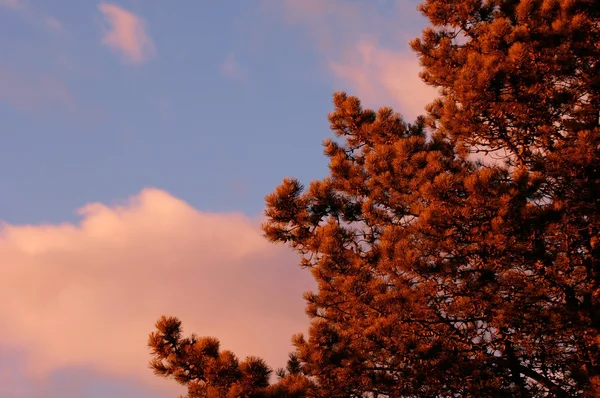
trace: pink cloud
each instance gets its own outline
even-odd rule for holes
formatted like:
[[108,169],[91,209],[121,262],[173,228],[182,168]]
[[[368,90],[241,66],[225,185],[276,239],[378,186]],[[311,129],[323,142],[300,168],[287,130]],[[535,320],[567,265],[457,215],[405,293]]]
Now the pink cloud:
[[247,70],[242,66],[239,63],[236,59],[234,54],[230,53],[225,59],[221,65],[220,70],[222,75],[230,79],[245,83],[247,82]]
[[[81,102],[64,77],[17,67],[0,62],[0,107],[7,106],[17,111],[25,113],[30,116],[47,120],[58,120],[62,119],[75,122],[78,127],[85,129],[103,122],[105,118],[105,110],[101,105]],[[78,74],[84,73],[74,68],[70,68]],[[65,70],[70,66],[66,63]]]
[[120,54],[125,62],[135,64],[141,63],[155,56],[156,52],[155,46],[146,30],[144,21],[138,16],[115,5],[106,3],[101,3],[99,7],[110,27],[104,34],[102,41],[103,44]]
[[[281,9],[283,21],[287,24],[304,28],[310,45],[320,54],[324,66],[334,79],[335,90],[345,90],[362,99],[365,106],[374,107],[389,106],[403,114],[410,120],[424,112],[424,106],[435,98],[436,94],[435,90],[424,84],[418,75],[420,68],[417,57],[408,47],[408,42],[418,31],[414,25],[421,17],[416,9],[418,2],[411,0],[389,3],[385,15],[377,5],[369,2],[350,2],[342,0],[286,0],[282,2],[264,0],[264,4],[268,7]],[[404,26],[413,26],[408,30],[404,30]]]
[[0,7],[5,7],[17,10],[17,9],[21,9],[23,6],[21,0],[0,0]]
[[0,64],[0,102],[4,102],[13,108],[22,111],[31,111],[36,112],[50,110],[54,110],[58,108],[66,108],[71,111],[75,110],[76,104],[73,93],[65,81],[53,76],[46,75],[30,74],[10,68]]
[[126,203],[114,207],[94,202],[79,209],[82,219],[79,224],[17,225],[3,224],[0,237],[0,317],[4,320],[0,335],[0,347],[26,353],[25,371],[32,377],[43,377],[58,369],[71,366],[86,366],[108,375],[117,375],[164,387],[173,383],[156,379],[147,368],[149,357],[146,341],[156,319],[162,314],[178,316],[184,322],[185,332],[219,337],[226,348],[234,350],[240,356],[255,354],[263,357],[273,366],[282,366],[291,347],[289,339],[293,333],[305,331],[307,324],[301,293],[313,286],[310,274],[296,267],[297,259],[287,248],[271,245],[260,235],[259,222],[242,214],[201,212],[163,191],[148,188]]
[[63,27],[61,23],[55,18],[50,16],[46,16],[44,20],[47,27],[53,30],[58,31],[62,31]]
[[370,40],[363,40],[358,42],[354,48],[345,52],[340,60],[330,61],[330,68],[342,87],[361,98],[368,106],[390,106],[404,114],[410,121],[419,115],[425,113],[424,107],[436,97],[436,90],[422,82],[418,75],[421,69],[418,59],[411,53],[393,51],[380,46]]
[[317,0],[274,0],[274,4],[266,0],[270,7],[281,7],[284,22],[290,25],[304,27],[311,46],[315,46],[324,56],[332,56],[339,50],[340,46],[345,46],[354,42],[364,35],[373,33],[373,26],[377,25],[376,31],[383,34],[384,24],[378,23],[374,25],[373,21],[380,22],[380,17],[370,3],[363,4],[341,0],[331,0],[327,1]]

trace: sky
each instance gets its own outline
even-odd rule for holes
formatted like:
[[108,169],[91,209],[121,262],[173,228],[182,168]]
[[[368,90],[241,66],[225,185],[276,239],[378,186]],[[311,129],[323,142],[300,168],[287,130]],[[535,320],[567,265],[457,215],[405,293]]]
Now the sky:
[[162,314],[180,317],[186,333],[214,336],[241,358],[258,354],[274,367],[282,366],[291,347],[290,336],[308,327],[301,293],[314,287],[309,272],[298,268],[298,257],[284,246],[270,244],[260,233],[265,198],[285,177],[294,176],[306,183],[328,174],[321,142],[331,136],[326,115],[332,110],[331,93],[342,90],[359,97],[367,107],[390,106],[411,122],[436,94],[418,79],[419,63],[407,44],[427,23],[417,10],[418,0],[242,0],[222,2],[147,0],[94,1],[90,0],[0,0],[0,300],[0,396],[6,398],[100,397],[133,398],[173,397],[183,392],[173,381],[156,378],[148,368],[149,352],[145,344],[155,322]]

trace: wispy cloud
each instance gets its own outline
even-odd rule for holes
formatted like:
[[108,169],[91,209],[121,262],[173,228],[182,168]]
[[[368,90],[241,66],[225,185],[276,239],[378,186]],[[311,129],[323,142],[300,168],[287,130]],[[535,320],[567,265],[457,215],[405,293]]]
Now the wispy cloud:
[[162,121],[167,121],[172,117],[174,110],[174,104],[170,101],[166,99],[163,99],[158,102],[157,107],[158,112]]
[[225,59],[222,63],[220,69],[222,75],[233,80],[240,81],[238,82],[246,83],[248,77],[247,70],[239,64],[235,57],[234,53],[230,53]]
[[62,24],[55,18],[30,6],[25,0],[0,0],[0,8],[7,8],[21,12],[26,15],[30,23],[34,23],[36,25],[43,26],[56,32],[64,32]]
[[424,113],[424,108],[436,95],[435,89],[424,84],[418,76],[421,69],[418,59],[411,53],[393,51],[379,45],[373,40],[363,40],[358,42],[353,50],[345,52],[340,60],[331,61],[329,65],[335,77],[341,81],[341,85],[347,86],[349,91],[358,95],[365,103],[383,105],[387,103],[403,113],[409,120]]
[[55,18],[50,16],[46,16],[44,20],[46,26],[51,29],[57,31],[62,31],[63,27],[61,23]]
[[17,10],[21,9],[25,6],[24,5],[21,0],[0,0],[0,7],[5,7]]
[[156,52],[155,45],[146,30],[144,21],[138,16],[113,4],[103,3],[99,5],[99,10],[104,16],[109,26],[102,37],[102,43],[121,55],[123,61],[133,64],[138,64],[148,60],[155,56]]
[[20,71],[6,66],[0,65],[0,102],[4,102],[13,108],[20,111],[37,112],[42,112],[64,108],[71,111],[75,109],[76,104],[73,93],[65,81],[49,75],[42,75]]
[[341,0],[289,0],[277,1],[263,0],[270,9],[279,9],[286,24],[303,28],[312,46],[316,49],[329,73],[334,77],[336,90],[347,90],[350,94],[359,96],[368,107],[390,106],[410,119],[424,112],[424,108],[436,95],[435,90],[424,84],[418,75],[420,68],[417,57],[408,47],[408,42],[413,36],[407,32],[418,32],[420,16],[416,10],[418,0],[405,0],[401,2],[352,2]]
[[218,336],[226,348],[241,356],[252,354],[263,356],[272,366],[282,366],[291,347],[289,340],[293,333],[305,331],[307,324],[301,293],[313,285],[310,275],[296,266],[297,258],[284,247],[272,245],[261,236],[258,221],[241,214],[201,212],[163,191],[148,188],[122,206],[109,206],[97,203],[85,206],[80,212],[83,218],[80,224],[40,225],[3,225],[0,236],[0,317],[4,320],[0,335],[0,354],[5,348],[26,354],[26,369],[33,375],[45,375],[58,369],[73,366],[90,366],[102,373],[153,383],[155,378],[147,367],[149,356],[145,341],[156,320],[162,314],[179,316],[184,323],[186,332]]

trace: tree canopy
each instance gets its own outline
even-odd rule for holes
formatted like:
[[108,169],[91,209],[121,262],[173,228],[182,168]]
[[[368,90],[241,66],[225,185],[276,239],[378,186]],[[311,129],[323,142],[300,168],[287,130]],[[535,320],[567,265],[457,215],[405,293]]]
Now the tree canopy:
[[235,396],[390,397],[600,396],[600,105],[600,8],[595,0],[427,0],[419,7],[432,24],[411,44],[423,64],[422,80],[439,89],[440,95],[414,123],[408,123],[390,109],[365,110],[357,98],[336,92],[333,111],[328,118],[336,138],[324,142],[330,175],[305,187],[296,179],[287,179],[267,198],[265,234],[270,241],[287,243],[304,257],[301,266],[308,268],[317,282],[318,290],[304,294],[311,323],[308,335],[293,336],[295,350],[276,384],[268,386],[269,367],[256,357],[239,363],[232,353],[219,350],[217,339],[181,338],[178,319],[162,318],[150,339],[155,371],[189,386],[189,397]]

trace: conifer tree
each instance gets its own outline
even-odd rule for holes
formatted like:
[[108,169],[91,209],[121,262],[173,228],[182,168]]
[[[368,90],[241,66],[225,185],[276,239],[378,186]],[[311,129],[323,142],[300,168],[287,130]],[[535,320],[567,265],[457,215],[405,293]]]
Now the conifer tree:
[[189,398],[236,398],[240,397],[257,398],[300,398],[311,394],[313,383],[302,374],[295,354],[291,354],[286,371],[283,369],[278,372],[279,382],[270,386],[269,381],[272,371],[262,358],[248,357],[241,363],[232,351],[221,350],[220,343],[216,338],[191,336],[186,338],[181,337],[181,321],[174,317],[162,317],[156,322],[156,331],[150,334],[148,344],[153,356],[150,366],[157,375],[172,378],[180,384],[187,386]]
[[[325,153],[329,158],[330,175],[305,187],[297,179],[286,179],[267,199],[265,234],[273,242],[286,242],[304,257],[301,265],[309,269],[317,282],[317,291],[304,294],[311,322],[308,336],[294,335],[295,353],[282,379],[296,377],[302,396],[337,397],[491,397],[600,396],[600,130],[598,123],[600,104],[600,8],[596,0],[427,0],[419,7],[432,24],[412,44],[423,65],[422,79],[439,89],[440,97],[428,107],[428,114],[409,124],[390,109],[364,110],[357,98],[341,93],[334,94],[334,111],[328,116],[332,130],[338,138],[325,141]],[[180,377],[184,355],[174,353],[164,374]],[[248,384],[246,396],[277,388]],[[169,353],[157,350],[163,361],[154,364],[159,371]],[[157,340],[151,340],[151,347],[160,347]]]

